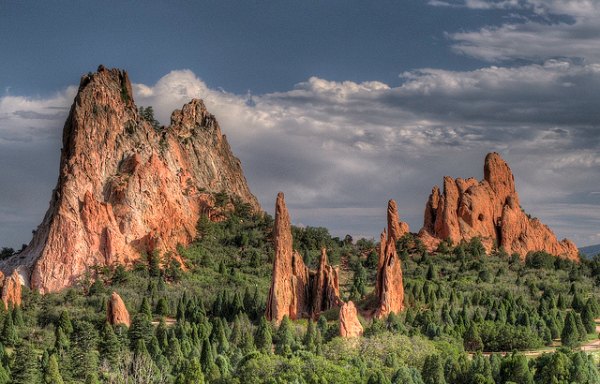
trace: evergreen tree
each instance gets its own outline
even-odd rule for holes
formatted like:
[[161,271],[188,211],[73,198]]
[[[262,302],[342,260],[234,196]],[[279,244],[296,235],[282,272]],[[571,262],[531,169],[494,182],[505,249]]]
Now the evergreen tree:
[[272,352],[272,336],[270,327],[264,315],[260,320],[256,334],[255,341],[256,346],[258,350],[264,353],[268,354]]
[[220,374],[219,370],[215,363],[215,360],[213,356],[213,352],[212,347],[208,339],[204,339],[202,346],[201,357],[201,366],[204,373],[209,382],[213,381],[219,378]]
[[86,380],[90,373],[97,372],[98,364],[96,351],[97,347],[98,335],[94,325],[86,321],[80,320],[73,321],[73,332],[71,336],[71,345],[70,352],[72,364],[72,369],[74,377],[84,380]]
[[120,348],[120,344],[118,339],[114,331],[112,326],[107,322],[105,322],[102,330],[99,343],[99,347],[100,357],[108,362],[112,367],[116,367],[119,361]]
[[139,313],[142,313],[147,315],[149,319],[152,319],[152,314],[150,305],[146,297],[145,296],[142,300],[139,311]]
[[580,337],[579,332],[577,328],[576,320],[573,312],[568,312],[567,314],[561,334],[561,339],[562,345],[569,347],[573,347],[579,344]]
[[204,381],[204,376],[202,372],[200,363],[196,357],[193,357],[186,366],[183,379],[182,384],[204,384],[205,380]]
[[44,384],[63,384],[64,382],[59,370],[58,360],[55,354],[53,354],[49,357],[47,369],[44,376]]
[[130,349],[134,350],[136,346],[138,340],[144,340],[145,343],[150,341],[153,333],[153,328],[150,319],[147,314],[148,313],[140,312],[134,316],[134,318],[129,329],[128,333],[130,344]]
[[315,343],[316,335],[316,331],[315,326],[311,318],[308,321],[307,330],[304,339],[304,345],[306,349],[307,350],[311,352],[315,352],[316,347]]
[[167,316],[169,313],[169,308],[168,303],[165,297],[161,297],[158,301],[156,307],[156,313],[161,316]]
[[376,370],[371,374],[367,383],[368,384],[391,384],[390,380],[385,376],[381,370]]
[[464,346],[465,350],[470,351],[483,351],[483,342],[479,333],[477,326],[472,322],[467,331],[463,337]]
[[70,336],[71,335],[73,331],[73,327],[71,319],[68,311],[62,311],[58,320],[57,327],[57,328],[61,328],[62,330],[66,336]]
[[287,315],[283,317],[283,318],[278,330],[277,335],[277,341],[275,350],[277,354],[285,356],[291,355],[292,351],[292,347],[294,340],[294,338],[291,327],[291,321]]
[[423,380],[425,384],[446,384],[446,383],[442,361],[440,355],[434,354],[426,357],[423,368],[422,375]]
[[18,343],[19,339],[15,325],[14,325],[12,316],[8,315],[5,318],[0,341],[6,346],[14,346]]
[[512,382],[522,384],[533,384],[534,382],[532,373],[529,368],[527,359],[524,355],[517,353],[513,353],[513,354],[505,357],[501,365],[501,382],[507,383]]
[[12,384],[35,384],[40,382],[40,369],[38,359],[32,345],[28,341],[24,341],[17,346],[15,353],[14,365],[12,368]]
[[588,300],[581,313],[581,319],[587,334],[594,333],[596,329],[596,325],[594,317],[594,310],[591,300]]

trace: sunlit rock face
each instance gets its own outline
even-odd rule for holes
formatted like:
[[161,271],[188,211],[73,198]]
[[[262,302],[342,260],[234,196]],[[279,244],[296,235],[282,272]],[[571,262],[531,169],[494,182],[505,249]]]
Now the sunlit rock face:
[[515,186],[513,173],[507,164],[498,153],[491,153],[486,156],[484,166],[484,178],[481,182],[473,178],[466,179],[445,177],[442,192],[438,187],[434,187],[426,205],[424,217],[424,227],[419,231],[419,236],[428,249],[435,249],[442,240],[450,239],[454,244],[464,241],[468,241],[478,236],[489,252],[495,246],[504,248],[509,254],[516,253],[523,259],[529,251],[544,251],[557,256],[577,261],[579,260],[578,251],[574,243],[566,239],[559,241],[550,229],[535,218],[531,218],[521,208]]
[[247,204],[256,212],[260,211],[259,203],[250,191],[243,174],[240,162],[233,154],[213,115],[208,112],[201,100],[193,100],[172,113],[170,125],[166,127],[155,127],[140,114],[134,102],[130,82],[126,71],[101,67],[96,72],[83,76],[68,118],[64,126],[59,178],[44,219],[38,227],[30,244],[23,252],[0,265],[6,274],[16,269],[26,283],[43,293],[59,290],[73,284],[92,266],[123,264],[127,265],[139,259],[146,252],[175,253],[178,244],[187,245],[196,237],[196,223],[202,215],[213,216],[213,193],[223,191]]

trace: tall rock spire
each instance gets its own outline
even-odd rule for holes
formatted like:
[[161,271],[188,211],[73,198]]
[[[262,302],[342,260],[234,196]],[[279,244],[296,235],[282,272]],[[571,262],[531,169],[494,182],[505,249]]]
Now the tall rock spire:
[[135,104],[129,79],[125,71],[100,66],[97,72],[83,76],[64,128],[59,177],[46,214],[28,247],[16,257],[0,262],[0,269],[8,274],[16,269],[24,281],[43,293],[55,291],[73,284],[93,265],[133,264],[145,252],[175,252],[178,244],[187,245],[195,238],[198,219],[204,214],[209,214],[214,204],[213,194],[223,191],[249,205],[253,211],[260,212],[260,206],[248,188],[239,161],[233,154],[214,116],[209,113],[201,100],[193,100],[172,114],[170,127],[155,127],[141,114]]
[[310,270],[304,263],[301,255],[292,249],[293,243],[290,220],[283,193],[281,191],[277,196],[275,211],[275,220],[273,234],[275,253],[273,264],[273,276],[267,302],[265,315],[268,320],[278,323],[286,316],[295,319],[305,317],[315,317],[322,312],[340,304],[338,275],[337,270],[328,265],[326,250],[322,249],[319,267],[317,271]]
[[399,224],[397,208],[397,204],[393,199],[388,202],[387,218],[388,226],[387,237],[384,230],[381,237],[380,251],[376,281],[376,295],[378,299],[378,306],[375,312],[376,318],[382,318],[387,316],[391,313],[397,313],[402,311],[404,298],[403,279],[401,264],[400,260],[397,255],[396,246],[396,241],[408,231],[408,227]]

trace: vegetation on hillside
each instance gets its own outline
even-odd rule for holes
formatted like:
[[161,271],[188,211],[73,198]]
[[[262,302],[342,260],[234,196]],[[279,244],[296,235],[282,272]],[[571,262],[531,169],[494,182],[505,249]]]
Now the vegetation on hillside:
[[[396,244],[403,262],[406,311],[379,321],[361,317],[366,334],[358,339],[340,339],[336,310],[325,312],[317,322],[285,319],[278,328],[265,320],[263,314],[271,276],[273,251],[270,237],[273,221],[268,215],[254,217],[244,205],[234,204],[238,208],[225,220],[215,224],[204,218],[198,222],[198,240],[180,251],[185,267],[169,255],[150,254],[129,270],[121,266],[93,268],[74,288],[44,296],[25,290],[22,307],[0,312],[0,383],[307,383],[430,384],[474,383],[600,383],[598,367],[593,355],[576,350],[580,344],[597,337],[594,319],[599,316],[600,257],[577,264],[538,252],[529,255],[524,263],[499,249],[488,256],[477,239],[465,244],[442,243],[436,253],[430,254],[409,234]],[[359,309],[370,307],[377,263],[376,245],[374,241],[332,238],[326,228],[293,228],[294,245],[311,267],[317,264],[320,247],[327,247],[331,263],[340,267],[342,297],[356,301]],[[106,324],[106,302],[112,291],[117,291],[127,304],[132,320],[131,328]],[[526,358],[524,351],[532,350],[549,352]]]

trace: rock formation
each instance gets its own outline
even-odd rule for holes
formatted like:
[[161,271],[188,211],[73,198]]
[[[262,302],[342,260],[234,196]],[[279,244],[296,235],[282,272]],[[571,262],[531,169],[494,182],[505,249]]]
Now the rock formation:
[[434,187],[426,205],[424,217],[424,225],[418,235],[429,250],[435,249],[442,240],[449,239],[456,244],[462,241],[467,241],[478,236],[488,251],[495,245],[503,247],[509,254],[518,253],[523,259],[529,251],[544,251],[557,256],[573,260],[579,260],[577,247],[570,241],[565,239],[559,242],[548,227],[535,218],[530,218],[521,208],[515,186],[513,174],[506,162],[496,153],[491,153],[486,156],[484,168],[484,178],[481,182],[473,178],[466,179],[445,177],[441,193],[438,187]]
[[20,306],[22,301],[21,280],[19,274],[14,270],[13,273],[5,278],[3,278],[2,293],[2,300],[4,304],[6,309],[12,307]]
[[115,292],[113,292],[107,305],[107,320],[110,324],[114,325],[118,325],[120,324],[125,325],[128,327],[131,325],[130,316],[128,311],[123,301],[119,295]]
[[337,270],[327,264],[327,258],[326,249],[322,250],[318,271],[311,271],[304,263],[301,255],[293,250],[293,243],[290,219],[285,202],[283,193],[280,192],[277,197],[275,209],[275,220],[273,234],[275,254],[273,264],[273,273],[272,282],[268,297],[265,316],[268,320],[279,323],[286,315],[292,319],[307,317],[316,317],[321,312],[339,305],[339,287]]
[[363,328],[358,318],[356,307],[352,301],[346,302],[348,303],[343,303],[341,307],[339,316],[340,328],[340,336],[344,338],[351,338],[361,336],[363,333]]
[[196,225],[201,215],[211,216],[214,211],[214,193],[225,191],[233,198],[249,205],[254,212],[261,211],[258,202],[251,193],[242,172],[240,162],[234,155],[214,116],[209,113],[201,100],[193,100],[172,113],[170,127],[154,127],[135,105],[127,72],[100,66],[97,73],[85,75],[81,79],[79,90],[64,127],[59,177],[46,214],[28,247],[18,256],[2,262],[0,268],[7,274],[16,268],[25,282],[43,293],[58,290],[74,283],[91,265],[129,264],[140,258],[142,253],[156,251],[163,253],[175,251],[177,244],[188,245],[196,235]]
[[388,204],[387,216],[388,226],[387,234],[385,231],[381,235],[380,250],[379,254],[375,293],[378,300],[378,306],[375,311],[375,317],[380,318],[386,317],[391,313],[397,313],[402,311],[404,298],[403,279],[401,263],[396,250],[396,243],[404,234],[408,232],[408,225],[399,223],[397,209],[397,205],[394,200],[390,200]]

